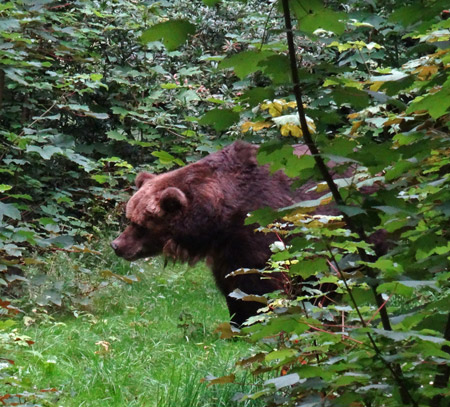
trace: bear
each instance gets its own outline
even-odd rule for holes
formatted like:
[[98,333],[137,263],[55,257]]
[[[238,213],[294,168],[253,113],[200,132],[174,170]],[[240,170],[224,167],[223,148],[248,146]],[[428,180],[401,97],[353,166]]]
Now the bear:
[[130,224],[111,244],[116,254],[130,261],[161,254],[191,264],[205,258],[211,270],[217,286],[225,297],[233,325],[240,326],[263,306],[260,302],[239,300],[228,295],[237,289],[249,295],[262,295],[280,289],[282,283],[277,276],[270,277],[251,274],[228,276],[232,272],[240,268],[263,269],[271,254],[270,245],[278,239],[275,235],[255,231],[255,225],[245,225],[245,219],[250,212],[263,207],[281,208],[291,205],[296,201],[291,188],[292,180],[281,171],[270,173],[268,166],[258,165],[256,157],[258,146],[238,141],[187,166],[158,175],[143,172],[138,174],[135,181],[137,191],[126,204],[126,216]]

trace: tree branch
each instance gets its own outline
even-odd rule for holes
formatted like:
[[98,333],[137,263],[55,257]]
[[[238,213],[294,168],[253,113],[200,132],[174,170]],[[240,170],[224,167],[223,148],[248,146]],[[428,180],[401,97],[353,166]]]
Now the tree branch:
[[[326,182],[336,204],[342,206],[346,205],[318,149],[309,132],[302,100],[302,93],[298,74],[292,24],[289,6],[289,0],[282,0],[289,54],[294,93],[304,140],[309,149],[322,176]],[[399,366],[389,366],[392,374],[399,388],[403,403],[418,406],[418,405],[409,393],[408,388],[404,381],[402,373]],[[377,304],[380,310],[380,316],[385,330],[392,330],[386,309],[383,305],[383,300],[380,294],[377,293],[377,284],[372,284],[372,290],[375,296]],[[350,230],[358,235],[361,241],[368,241],[362,226],[355,223],[349,216],[342,212],[343,219]],[[358,252],[361,259],[366,262],[370,262],[370,256],[362,249],[358,247]],[[365,271],[370,278],[376,278],[376,273],[371,269],[365,266]],[[378,348],[372,338],[370,337],[372,345],[377,353]]]

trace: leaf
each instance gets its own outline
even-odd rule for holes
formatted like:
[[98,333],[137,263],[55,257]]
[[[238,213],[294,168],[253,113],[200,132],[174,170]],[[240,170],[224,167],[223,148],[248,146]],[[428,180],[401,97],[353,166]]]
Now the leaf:
[[174,157],[174,156],[169,153],[165,151],[155,151],[151,153],[151,154],[159,159],[162,164],[168,164],[175,163],[182,166],[184,163],[179,159]]
[[0,202],[0,221],[3,220],[3,217],[6,216],[12,219],[18,220],[21,219],[21,214],[19,210],[12,204],[6,204],[2,202]]
[[102,120],[106,120],[109,119],[109,115],[106,113],[98,113],[90,111],[86,111],[84,114],[85,116],[92,117],[96,119]]
[[397,8],[389,17],[389,21],[397,22],[401,24],[406,27],[415,23],[419,21],[424,21],[428,19],[433,18],[441,11],[448,7],[448,2],[445,0],[439,0],[432,3],[427,4],[426,8],[421,2],[416,2],[412,4]]
[[267,225],[280,216],[279,212],[269,207],[265,207],[267,208],[263,208],[253,211],[250,216],[249,216],[245,219],[245,223],[246,225],[250,225],[255,223],[259,223],[261,225]]
[[83,168],[86,172],[90,172],[97,168],[98,164],[89,158],[80,154],[74,153],[72,150],[68,149],[63,154],[71,161],[77,164]]
[[169,52],[176,49],[186,41],[189,35],[194,35],[196,30],[196,26],[186,20],[181,19],[179,20],[170,20],[165,22],[159,23],[144,31],[141,37],[141,42],[146,43],[161,40]]
[[250,107],[253,107],[258,105],[265,100],[271,100],[274,98],[275,94],[274,90],[268,87],[263,88],[261,87],[255,87],[244,92],[239,99],[241,101],[245,101],[249,103]]
[[366,214],[366,211],[363,209],[359,207],[355,206],[348,206],[338,205],[338,209],[350,217],[355,216],[361,214]]
[[259,131],[265,128],[270,128],[272,125],[272,123],[265,121],[255,122],[245,121],[241,126],[241,131],[244,133],[250,130],[255,131]]
[[27,146],[26,152],[35,152],[39,154],[44,160],[48,160],[55,154],[61,154],[64,152],[61,148],[48,145],[41,147],[33,145],[31,146]]
[[216,108],[209,111],[204,115],[203,115],[199,121],[199,124],[204,125],[210,125],[217,131],[223,131],[229,128],[230,126],[239,121],[240,118],[239,113],[235,112],[230,109],[222,109]]
[[10,186],[12,185],[0,184],[0,193],[2,193],[12,189],[14,187]]
[[267,298],[263,296],[259,295],[247,294],[239,289],[235,289],[235,290],[228,294],[229,297],[244,301],[258,302],[263,304],[267,304]]
[[355,88],[341,87],[336,87],[332,92],[333,97],[336,102],[339,106],[345,104],[355,107],[357,109],[363,109],[369,105],[369,95],[364,91],[359,90]]
[[91,178],[95,180],[97,182],[101,184],[109,184],[109,183],[111,180],[110,176],[106,175],[102,175],[98,174],[99,175],[92,175]]
[[265,358],[266,353],[262,353],[262,352],[247,358],[241,359],[235,363],[239,366],[244,366],[251,365],[258,362],[262,362]]
[[285,387],[290,386],[306,381],[306,379],[300,379],[299,375],[297,373],[294,373],[272,379],[266,380],[263,385],[274,385],[276,388],[278,390]]
[[53,290],[45,290],[41,297],[36,300],[36,301],[39,305],[44,306],[48,304],[49,302],[54,304],[58,306],[62,306],[62,298],[61,293]]
[[208,382],[208,386],[210,386],[216,384],[221,384],[234,383],[235,381],[235,376],[236,375],[233,374],[229,375],[220,377],[216,377],[211,375],[206,376],[206,377],[201,379],[201,382]]
[[126,134],[115,130],[111,130],[106,133],[108,137],[109,138],[113,140],[120,141],[127,140],[127,138]]
[[274,84],[282,84],[291,81],[290,65],[289,58],[284,55],[274,55],[266,58],[258,63],[258,67],[261,67],[262,72],[264,73],[272,79]]
[[220,339],[230,339],[234,337],[239,334],[239,329],[238,329],[230,324],[229,322],[225,322],[218,325],[214,331],[214,333],[220,333]]
[[450,105],[450,81],[448,81],[446,86],[436,93],[428,94],[425,96],[420,96],[413,100],[405,113],[409,113],[421,111],[427,111],[433,119],[437,119],[444,115],[449,111]]
[[333,32],[339,35],[345,31],[345,22],[347,18],[347,14],[342,12],[337,12],[325,7],[322,1],[318,0],[309,0],[307,3],[302,0],[296,0],[291,2],[294,12],[299,22],[299,29],[306,32],[311,33],[319,29]]
[[222,69],[233,68],[235,73],[240,79],[244,79],[248,74],[256,72],[262,70],[262,66],[259,66],[260,62],[266,60],[264,59],[277,55],[271,51],[260,51],[252,50],[250,51],[246,51],[230,56],[223,60],[219,64],[219,68]]
[[286,349],[276,350],[271,352],[267,354],[266,353],[265,360],[268,362],[272,361],[277,360],[282,364],[285,359],[289,359],[296,355],[297,355],[298,352],[294,349],[290,348],[284,348]]
[[298,263],[292,265],[289,271],[291,273],[294,275],[298,275],[305,279],[320,272],[326,271],[328,268],[326,259],[322,258],[315,258],[317,259],[299,261]]
[[440,344],[447,342],[445,339],[440,337],[428,335],[423,335],[415,331],[400,332],[398,331],[389,331],[382,329],[373,328],[370,330],[380,335],[386,337],[395,341],[402,341],[406,340],[410,338],[417,338],[427,342],[430,342]]
[[55,245],[61,248],[69,248],[73,246],[74,244],[74,239],[72,236],[66,235],[62,235],[53,238],[47,239],[46,238],[46,242],[52,244],[50,245]]

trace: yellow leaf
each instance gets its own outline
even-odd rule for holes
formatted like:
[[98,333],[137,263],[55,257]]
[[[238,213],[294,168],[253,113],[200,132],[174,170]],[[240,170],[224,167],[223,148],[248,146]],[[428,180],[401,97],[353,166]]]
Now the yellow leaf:
[[282,125],[280,131],[282,136],[287,136],[291,135],[298,138],[303,136],[302,129],[298,126],[290,123],[286,123],[288,124]]
[[323,182],[319,183],[316,187],[316,191],[318,192],[321,192],[328,191],[329,188],[328,187],[327,183]]
[[354,123],[353,121],[352,127],[350,133],[350,134],[354,134],[363,123],[363,121],[355,121]]
[[250,130],[251,129],[254,131],[258,131],[264,129],[264,128],[268,128],[272,126],[272,123],[265,121],[258,122],[254,122],[246,121],[248,122],[244,122],[241,126],[241,131],[244,133]]
[[431,65],[433,66],[421,66],[414,70],[412,73],[417,73],[418,78],[422,80],[426,80],[428,79],[433,75],[438,72],[439,68],[435,65]]
[[241,132],[245,133],[246,132],[250,130],[250,128],[252,128],[254,124],[253,122],[247,121],[248,122],[244,122],[241,126]]
[[372,91],[377,92],[381,86],[382,85],[386,82],[379,81],[375,81],[370,87],[371,92]]
[[283,110],[283,106],[282,101],[277,100],[271,103],[261,104],[261,109],[270,111],[269,112],[269,113],[272,117],[276,117],[280,116]]
[[399,124],[403,122],[404,120],[404,118],[400,117],[396,117],[396,118],[386,121],[383,125],[383,126],[388,127],[395,124]]
[[330,204],[333,200],[332,196],[329,197],[324,199],[320,201],[320,205],[326,205]]

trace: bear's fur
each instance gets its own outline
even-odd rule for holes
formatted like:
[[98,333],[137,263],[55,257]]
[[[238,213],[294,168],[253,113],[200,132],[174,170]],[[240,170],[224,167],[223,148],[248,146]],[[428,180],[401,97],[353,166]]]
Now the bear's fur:
[[117,255],[130,260],[162,254],[192,264],[201,259],[205,259],[210,267],[218,287],[225,296],[233,323],[240,325],[250,316],[255,315],[261,304],[256,302],[243,301],[228,297],[236,288],[248,294],[261,295],[281,288],[277,278],[260,278],[256,273],[225,278],[229,273],[240,268],[263,269],[271,253],[269,247],[275,240],[277,236],[254,232],[254,226],[243,225],[248,212],[267,206],[278,208],[293,204],[295,200],[291,191],[291,180],[281,171],[271,174],[266,166],[257,166],[256,155],[258,147],[244,142],[235,143],[196,162],[176,170],[159,175],[140,173],[136,179],[137,191],[126,205],[126,216],[130,223],[121,235],[111,243]]

